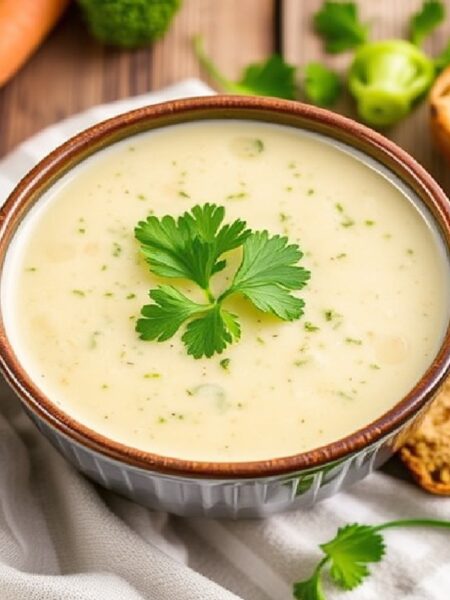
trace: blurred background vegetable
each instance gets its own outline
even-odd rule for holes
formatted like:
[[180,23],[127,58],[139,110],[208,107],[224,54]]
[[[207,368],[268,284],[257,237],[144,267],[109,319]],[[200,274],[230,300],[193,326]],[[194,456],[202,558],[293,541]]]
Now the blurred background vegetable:
[[357,49],[348,73],[348,89],[355,99],[359,117],[368,124],[377,127],[390,126],[405,117],[430,88],[435,76],[435,64],[419,47],[423,42],[445,18],[445,8],[441,0],[425,0],[420,10],[411,17],[409,25],[410,41],[401,40],[367,41],[370,29],[360,21],[356,3],[344,2],[345,3],[327,1],[316,15],[314,21],[316,30],[322,37],[327,50],[337,52],[347,49]]
[[78,0],[91,33],[103,43],[130,48],[136,47],[151,43],[164,35],[168,29],[175,14],[180,7],[182,0]]
[[[5,117],[0,147],[7,148],[41,125],[96,102],[139,93],[165,85],[188,75],[198,75],[197,63],[220,90],[231,93],[276,96],[336,109],[378,128],[393,126],[410,114],[427,94],[436,78],[450,63],[450,51],[449,28],[447,0],[404,0],[390,12],[389,0],[372,3],[368,0],[316,0],[310,3],[296,3],[290,0],[193,0],[77,0],[0,0],[0,87],[9,80],[34,52],[69,4],[71,5],[60,25],[31,63],[28,69],[4,90],[4,106],[13,106],[19,120]],[[446,88],[439,79],[431,95],[432,128],[441,148],[447,148],[450,135]],[[388,132],[430,168],[431,154],[427,144],[409,145],[412,135],[404,125]],[[178,24],[167,40],[148,50],[133,48],[148,45],[166,34],[182,4],[183,8],[177,20]],[[411,122],[424,139],[426,123],[419,109]],[[205,36],[209,47],[205,50],[201,34],[194,38],[195,61],[188,51],[188,43],[196,31]],[[50,87],[45,102],[39,106],[40,87]],[[88,31],[105,46],[120,46],[122,50],[109,49],[87,38]],[[374,25],[383,32],[380,40],[373,40],[371,30]],[[447,19],[444,27],[423,47],[427,39]],[[408,40],[395,39],[402,30],[408,31]],[[228,76],[242,69],[238,77]],[[127,77],[128,69],[137,75]]]
[[420,47],[426,38],[432,31],[445,20],[445,8],[441,1],[435,0],[429,0],[423,3],[422,10],[412,16],[410,23],[410,30],[409,37],[412,43]]
[[411,110],[415,101],[423,95],[429,88],[435,76],[435,68],[432,61],[419,49],[411,43],[403,40],[392,40],[379,42],[366,43],[358,49],[349,71],[348,82],[349,89],[356,101],[359,116],[368,123],[380,127],[390,125],[405,117]]
[[[421,9],[411,16],[409,24],[409,41],[399,40],[369,41],[370,26],[360,18],[357,2],[326,0],[312,18],[311,26],[322,39],[326,52],[335,54],[350,50],[356,52],[345,77],[317,60],[298,67],[287,62],[277,53],[260,62],[252,63],[243,69],[239,79],[234,81],[223,74],[204,49],[201,36],[194,37],[194,51],[204,70],[220,89],[229,93],[274,96],[290,99],[300,99],[324,107],[333,107],[340,96],[346,82],[348,90],[355,100],[357,113],[361,120],[375,127],[390,126],[405,117],[429,90],[437,73],[450,64],[450,44],[433,60],[420,49],[424,41],[445,20],[446,12],[443,0],[424,0]],[[89,30],[95,38],[108,45],[132,48],[150,44],[165,34],[181,4],[181,0],[77,0]],[[33,52],[64,11],[70,0],[0,0],[0,85],[9,79]]]
[[357,4],[353,2],[344,2],[326,1],[321,8],[314,16],[314,26],[317,33],[323,37],[326,51],[330,53],[338,53],[346,50],[353,49],[367,41],[369,26],[360,22],[358,12]]
[[68,5],[69,0],[0,0],[0,86],[7,82],[20,68],[36,49],[56,23]]
[[[420,10],[411,16],[409,26],[410,41],[400,40],[368,41],[370,30],[368,25],[360,20],[358,5],[354,2],[341,2],[326,0],[313,17],[313,27],[323,41],[325,50],[334,54],[353,49],[355,54],[345,78],[350,92],[355,100],[359,118],[374,127],[384,127],[392,125],[405,117],[424,96],[430,88],[438,71],[450,63],[450,45],[434,60],[426,55],[420,47],[423,42],[445,19],[445,6],[441,0],[425,0]],[[302,99],[321,106],[330,107],[335,104],[343,88],[340,75],[324,64],[316,62],[307,64],[298,70],[275,54],[265,62],[249,66],[240,82],[234,83],[224,77],[206,53],[201,42],[197,37],[194,48],[197,56],[208,75],[217,83],[222,90],[245,94],[270,95],[291,99]],[[256,68],[258,72],[258,85],[248,85],[248,73],[253,73]],[[303,81],[296,82],[298,74]]]
[[193,38],[194,51],[204,70],[214,81],[218,83],[222,90],[234,94],[269,96],[274,96],[294,100],[297,94],[296,85],[296,67],[288,64],[277,54],[272,55],[265,62],[251,64],[246,67],[238,81],[233,81],[224,76],[205,51],[202,37],[198,35]]
[[314,104],[325,107],[334,105],[342,90],[342,85],[339,75],[321,63],[315,62],[311,62],[306,65],[304,69],[304,77],[303,90],[305,99]]

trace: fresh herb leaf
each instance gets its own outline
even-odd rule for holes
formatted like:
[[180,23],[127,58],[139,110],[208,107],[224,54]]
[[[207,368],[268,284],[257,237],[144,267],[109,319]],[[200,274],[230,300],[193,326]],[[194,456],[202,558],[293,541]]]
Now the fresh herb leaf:
[[228,371],[231,360],[232,359],[226,358],[225,358],[221,360],[219,364],[223,370]]
[[242,73],[240,79],[236,82],[229,80],[224,76],[206,53],[201,36],[196,36],[193,41],[194,45],[194,51],[201,65],[210,77],[225,91],[237,94],[280,97],[287,99],[295,99],[297,91],[296,78],[296,67],[285,62],[281,56],[277,54],[270,56],[267,60],[247,66]]
[[260,310],[264,312],[269,312],[283,320],[291,321],[299,318],[303,315],[304,301],[291,295],[286,288],[268,283],[260,286],[253,287],[251,283],[236,290],[240,292],[256,306]]
[[186,212],[176,220],[171,216],[167,215],[160,219],[152,215],[148,217],[146,221],[139,222],[135,230],[135,236],[141,243],[141,251],[146,258],[152,272],[162,277],[191,279],[203,289],[207,289],[210,277],[225,267],[225,261],[218,261],[219,257],[226,252],[240,246],[251,232],[245,229],[246,223],[238,219],[231,224],[220,227],[224,218],[225,208],[206,203],[202,206],[195,206],[190,213]]
[[222,318],[225,324],[227,329],[231,335],[236,340],[240,338],[241,332],[240,325],[237,316],[225,310],[222,310],[221,313]]
[[255,306],[264,312],[269,312],[284,320],[291,320],[298,319],[303,313],[304,301],[291,295],[290,291],[302,289],[308,280],[310,275],[304,268],[294,265],[301,259],[303,255],[298,246],[289,244],[287,238],[277,235],[270,237],[267,231],[253,233],[245,241],[243,247],[243,259],[230,288],[224,296],[239,292],[250,300]]
[[[311,577],[306,580],[294,583],[293,592],[294,597],[300,600],[326,600],[322,587],[321,578],[320,578],[322,563],[320,563]],[[325,562],[325,558],[322,562]]]
[[436,72],[439,73],[450,64],[450,42],[434,60],[434,64],[435,66]]
[[314,332],[320,330],[320,327],[317,326],[310,322],[306,322],[305,321],[304,326],[305,331],[310,332]]
[[359,585],[365,577],[369,576],[369,571],[366,565],[372,562],[379,562],[384,555],[384,546],[382,536],[374,531],[372,527],[364,525],[352,524],[339,529],[335,538],[329,542],[319,545],[331,562],[330,569],[330,575],[334,582],[343,589],[350,590]]
[[368,30],[368,26],[360,22],[358,14],[358,8],[355,2],[346,2],[326,1],[322,7],[314,16],[314,23],[316,31],[323,37],[327,52],[336,53],[355,48],[363,43],[367,40]]
[[234,91],[244,94],[279,97],[289,99],[295,99],[296,95],[296,67],[286,63],[280,55],[274,54],[265,61],[249,65],[245,70]]
[[443,4],[440,0],[425,0],[420,10],[411,17],[410,26],[410,41],[418,46],[421,46],[423,42],[433,30],[443,22],[445,18],[445,8]]
[[[211,204],[195,207],[177,219],[167,215],[161,218],[149,216],[146,221],[139,222],[134,234],[141,244],[141,251],[149,264],[150,270],[157,275],[170,278],[179,277],[193,281],[205,292],[207,304],[196,303],[172,286],[162,285],[148,292],[153,303],[144,306],[135,328],[143,340],[165,341],[173,336],[186,321],[187,327],[181,338],[189,354],[196,358],[220,353],[231,343],[239,339],[241,331],[238,317],[224,308],[223,303],[230,295],[238,293],[244,295],[261,311],[271,313],[285,320],[298,319],[303,313],[304,301],[292,295],[292,291],[302,289],[311,275],[304,268],[296,265],[303,255],[297,245],[289,244],[287,238],[277,235],[270,237],[267,231],[253,232],[246,228],[246,223],[239,218],[230,224],[223,225],[225,208]],[[210,278],[225,266],[224,254],[242,246],[242,259],[231,285],[216,298],[210,290]]]
[[136,331],[140,334],[140,338],[144,340],[156,340],[160,342],[165,341],[173,336],[184,322],[193,316],[208,310],[209,306],[196,303],[191,300],[172,286],[163,285],[149,291],[149,295],[155,304],[144,305],[141,312],[143,318],[138,319],[136,326]]
[[341,82],[338,74],[321,63],[312,62],[306,65],[305,69],[304,92],[307,100],[319,106],[332,106],[337,100],[341,92],[342,88]]
[[370,573],[366,565],[381,561],[385,552],[384,540],[379,531],[395,528],[412,527],[433,527],[445,529],[450,529],[450,521],[433,519],[402,519],[387,522],[377,526],[362,525],[356,523],[347,525],[338,529],[336,536],[329,542],[319,545],[325,555],[318,563],[310,578],[294,583],[293,588],[293,596],[299,600],[326,600],[321,584],[321,575],[325,566],[329,564],[331,580],[340,588],[346,590],[351,590],[360,585]]
[[234,338],[239,340],[240,334],[240,328],[236,316],[222,308],[218,303],[203,316],[190,322],[187,327],[182,339],[187,349],[188,353],[197,359],[203,356],[210,357],[215,353],[221,353]]

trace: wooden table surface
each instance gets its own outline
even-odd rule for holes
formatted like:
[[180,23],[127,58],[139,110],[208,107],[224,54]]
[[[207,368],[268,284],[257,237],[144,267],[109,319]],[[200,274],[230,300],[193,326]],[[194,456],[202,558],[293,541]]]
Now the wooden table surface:
[[[159,88],[189,76],[203,76],[191,49],[191,37],[197,33],[203,34],[208,52],[229,77],[237,76],[240,69],[249,62],[262,59],[274,51],[282,52],[289,61],[300,65],[316,58],[342,70],[351,58],[350,54],[329,57],[324,54],[321,44],[311,27],[312,16],[323,0],[185,0],[166,37],[152,47],[131,51],[105,48],[90,37],[75,6],[71,8],[58,26],[30,61],[0,92],[0,157],[6,153],[22,140],[49,124],[94,105]],[[450,173],[431,144],[428,129],[427,110],[425,103],[408,118],[386,133],[417,158],[436,178],[450,194]],[[375,39],[405,36],[409,17],[421,4],[421,0],[359,0],[361,17],[370,23]],[[444,0],[448,7],[449,19],[432,37],[426,48],[432,52],[440,50],[450,38],[450,0]],[[345,97],[336,110],[355,117],[352,101]]]

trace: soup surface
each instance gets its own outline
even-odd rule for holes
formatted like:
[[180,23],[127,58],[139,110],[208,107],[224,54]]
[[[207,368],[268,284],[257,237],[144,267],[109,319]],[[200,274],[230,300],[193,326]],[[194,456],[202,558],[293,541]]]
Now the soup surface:
[[[10,249],[3,287],[3,302],[9,306],[8,333],[29,374],[55,404],[83,424],[112,439],[140,449],[174,457],[215,461],[237,461],[266,459],[298,453],[332,442],[369,423],[398,402],[422,375],[438,349],[448,316],[447,271],[436,237],[418,210],[390,181],[358,159],[322,139],[287,127],[241,121],[212,121],[172,127],[136,136],[99,153],[72,172],[51,189],[25,220],[20,238]],[[298,295],[305,300],[305,316],[289,323],[259,312],[245,299],[231,298],[228,305],[240,318],[243,336],[220,355],[196,360],[187,354],[179,334],[164,343],[140,340],[134,328],[142,306],[148,302],[148,290],[163,282],[174,285],[196,300],[202,296],[192,283],[161,279],[150,273],[132,233],[137,222],[152,214],[177,216],[194,205],[212,202],[226,207],[226,221],[242,217],[253,230],[267,229],[273,234],[285,234],[306,253],[302,263],[311,273],[310,282]],[[231,252],[227,269],[214,276],[213,288],[222,289],[241,258],[238,250]]]

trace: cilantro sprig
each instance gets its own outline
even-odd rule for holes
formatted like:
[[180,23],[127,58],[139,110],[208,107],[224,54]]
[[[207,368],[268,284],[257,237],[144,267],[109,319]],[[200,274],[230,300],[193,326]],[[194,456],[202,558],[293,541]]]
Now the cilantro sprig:
[[224,76],[205,51],[202,37],[198,35],[193,38],[194,51],[201,65],[208,75],[217,82],[224,91],[235,94],[252,95],[272,96],[295,100],[297,91],[296,72],[296,67],[287,63],[279,54],[274,54],[264,61],[248,65],[243,71],[238,81],[232,81]]
[[[242,72],[238,81],[233,81],[224,76],[217,66],[206,53],[202,37],[197,35],[193,39],[194,52],[200,64],[209,77],[217,83],[222,90],[234,94],[278,97],[292,100],[298,98],[299,92],[298,71],[297,67],[285,61],[283,57],[278,54],[273,54],[263,61],[248,65]],[[303,95],[306,100],[321,106],[331,106],[337,101],[342,87],[339,75],[329,68],[316,62],[312,62],[305,65],[303,71]]]
[[403,527],[434,527],[450,529],[450,521],[430,519],[405,519],[387,522],[376,526],[364,525],[355,523],[339,528],[335,537],[330,541],[319,546],[325,555],[318,563],[311,576],[307,579],[294,583],[293,588],[293,596],[299,600],[326,600],[322,585],[322,573],[325,567],[329,565],[329,575],[333,583],[339,588],[345,590],[351,590],[362,584],[370,574],[367,564],[380,562],[385,554],[385,547],[384,540],[380,532],[389,529]]
[[342,84],[339,75],[327,66],[317,62],[311,62],[306,65],[304,69],[304,93],[307,100],[319,106],[328,107],[334,105],[342,92]]
[[[159,218],[153,215],[138,223],[134,235],[141,245],[140,249],[148,264],[151,272],[163,278],[182,278],[192,281],[204,291],[205,303],[195,302],[172,285],[161,285],[149,291],[150,298],[153,302],[143,307],[135,328],[142,340],[168,341],[185,323],[186,327],[182,336],[187,352],[195,358],[208,357],[221,352],[231,343],[240,339],[241,330],[238,317],[224,307],[224,302],[233,294],[240,294],[249,300],[255,307],[263,312],[272,314],[283,320],[290,321],[300,318],[303,313],[304,301],[291,293],[295,290],[303,289],[311,274],[297,263],[304,256],[296,244],[289,244],[288,238],[278,235],[270,236],[267,231],[251,231],[241,219],[223,225],[226,210],[221,206],[208,203],[202,206],[197,205],[176,219],[169,215]],[[211,277],[226,267],[225,253],[238,248],[242,248],[242,260],[229,286],[216,297],[211,288]]]
[[445,19],[445,8],[441,0],[425,0],[420,10],[411,17],[410,26],[410,39],[412,43],[421,46],[423,42]]
[[[350,1],[344,1],[326,0],[320,9],[314,16],[314,23],[316,31],[323,39],[326,51],[330,53],[336,53],[355,48],[367,42],[369,27],[360,20],[357,3]],[[445,19],[445,7],[442,0],[424,0],[420,9],[411,16],[409,27],[409,37],[411,42],[420,47],[423,42]]]
[[341,2],[329,0],[331,1],[325,1],[321,8],[314,16],[314,23],[316,31],[322,36],[325,44],[326,51],[330,53],[338,53],[346,50],[353,49],[366,42],[368,35],[369,27],[360,21],[358,11],[358,5],[354,2]]

